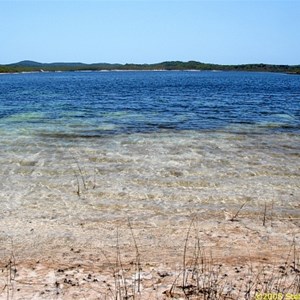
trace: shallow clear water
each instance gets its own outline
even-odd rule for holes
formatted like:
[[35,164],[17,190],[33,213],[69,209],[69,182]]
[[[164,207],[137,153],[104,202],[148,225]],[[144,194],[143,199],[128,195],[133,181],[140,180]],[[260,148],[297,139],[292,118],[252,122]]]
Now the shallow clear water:
[[24,218],[70,218],[86,219],[101,218],[112,219],[132,214],[153,219],[172,214],[182,214],[198,211],[205,207],[222,207],[243,203],[247,200],[254,206],[263,206],[265,202],[274,205],[281,210],[299,212],[300,180],[300,76],[263,73],[220,72],[75,72],[63,73],[13,74],[0,76],[0,120],[1,214],[22,212]]

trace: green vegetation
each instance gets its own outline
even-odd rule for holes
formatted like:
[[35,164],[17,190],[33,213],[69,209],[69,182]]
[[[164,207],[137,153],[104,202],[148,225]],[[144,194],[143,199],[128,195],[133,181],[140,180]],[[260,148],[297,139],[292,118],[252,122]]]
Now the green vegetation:
[[233,65],[223,65],[204,63],[193,61],[184,62],[180,61],[169,61],[153,64],[120,64],[98,63],[93,64],[75,63],[49,63],[45,64],[32,61],[22,61],[17,63],[4,65],[0,65],[0,73],[38,72],[47,71],[96,71],[109,70],[107,71],[116,70],[195,70],[204,71],[208,70],[225,71],[244,71],[267,72],[278,72],[294,74],[300,74],[300,65],[293,65],[295,66],[286,65],[253,64]]

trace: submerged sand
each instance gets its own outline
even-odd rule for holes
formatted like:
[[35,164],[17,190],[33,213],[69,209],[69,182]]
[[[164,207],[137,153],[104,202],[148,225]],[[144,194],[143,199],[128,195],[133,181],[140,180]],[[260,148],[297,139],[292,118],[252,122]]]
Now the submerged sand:
[[4,137],[2,141],[3,149],[0,159],[2,174],[0,185],[0,299],[170,299],[254,299],[256,293],[300,293],[299,257],[300,233],[299,136],[286,134],[270,135],[265,134],[251,135],[241,134],[184,132],[176,134],[166,132],[159,134],[141,134],[102,139],[70,140],[45,139],[23,136]]

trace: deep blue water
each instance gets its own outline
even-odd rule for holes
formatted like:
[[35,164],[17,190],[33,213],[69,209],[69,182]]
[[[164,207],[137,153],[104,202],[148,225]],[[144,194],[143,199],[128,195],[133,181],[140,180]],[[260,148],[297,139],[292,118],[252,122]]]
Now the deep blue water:
[[152,132],[164,130],[204,130],[284,132],[300,133],[300,76],[268,73],[220,72],[176,72],[81,72],[14,74],[0,76],[0,127],[3,131],[16,129],[25,134],[62,138],[67,137],[99,137],[105,135],[144,132]]

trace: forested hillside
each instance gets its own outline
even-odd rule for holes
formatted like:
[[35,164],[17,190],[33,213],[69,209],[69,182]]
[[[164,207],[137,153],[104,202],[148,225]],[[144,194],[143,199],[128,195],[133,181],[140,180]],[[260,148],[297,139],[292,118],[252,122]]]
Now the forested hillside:
[[288,65],[253,64],[233,65],[224,65],[205,63],[194,61],[183,62],[181,61],[169,61],[153,64],[116,64],[104,63],[86,64],[77,62],[71,63],[41,63],[27,60],[12,64],[0,65],[0,73],[29,72],[58,71],[82,71],[121,70],[201,70],[238,71],[274,72],[279,72],[296,74],[300,74],[300,65],[292,66]]

